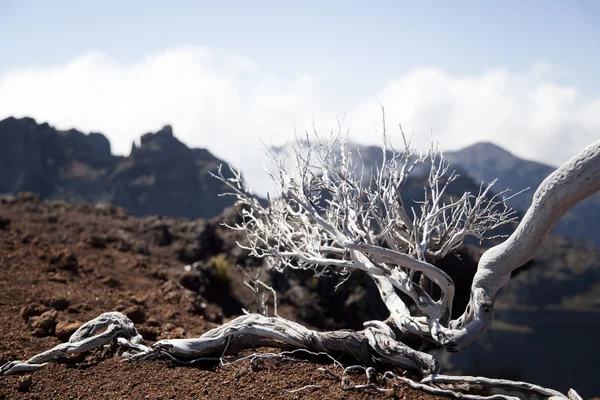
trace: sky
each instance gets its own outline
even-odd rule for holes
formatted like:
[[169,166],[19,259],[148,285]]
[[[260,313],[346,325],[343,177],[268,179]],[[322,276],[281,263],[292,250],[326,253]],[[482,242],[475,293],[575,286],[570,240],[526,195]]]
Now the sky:
[[351,139],[364,144],[380,144],[381,106],[385,108],[387,130],[397,144],[400,140],[399,123],[413,138],[413,145],[424,150],[432,140],[451,151],[481,141],[491,141],[522,157],[558,166],[600,136],[600,25],[600,2],[571,0],[541,1],[334,1],[136,1],[0,0],[0,118],[29,116],[60,128],[103,133],[110,139],[114,153],[126,155],[141,135],[172,124],[175,135],[189,146],[206,148],[222,159],[239,168],[258,191],[264,184],[262,145],[280,145],[313,126],[325,137],[342,119]]

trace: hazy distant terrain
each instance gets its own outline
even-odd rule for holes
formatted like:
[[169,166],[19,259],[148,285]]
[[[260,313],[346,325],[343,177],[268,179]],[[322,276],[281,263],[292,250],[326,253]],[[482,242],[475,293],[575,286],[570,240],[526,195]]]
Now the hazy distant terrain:
[[[531,203],[535,191],[539,185],[556,167],[518,158],[507,151],[491,143],[478,143],[458,151],[444,153],[453,164],[462,166],[467,173],[477,182],[488,182],[497,178],[496,186],[497,190],[511,189],[515,192],[530,188],[507,202],[513,207],[525,211]],[[553,230],[561,235],[569,237],[575,237],[591,241],[600,246],[600,192],[574,206],[559,222]]]

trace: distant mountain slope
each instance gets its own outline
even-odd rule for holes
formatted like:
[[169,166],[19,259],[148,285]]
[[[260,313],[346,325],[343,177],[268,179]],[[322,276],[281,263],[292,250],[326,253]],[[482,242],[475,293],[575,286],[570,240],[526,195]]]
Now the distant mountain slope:
[[60,199],[73,202],[111,203],[125,208],[134,215],[141,216],[156,214],[192,218],[216,216],[233,203],[233,197],[218,197],[225,189],[221,182],[211,177],[208,172],[213,171],[223,162],[204,149],[190,149],[174,137],[170,125],[155,133],[149,133],[143,136],[139,147],[133,145],[131,154],[127,157],[112,156],[108,139],[100,133],[85,134],[76,130],[59,131],[45,123],[41,124],[30,118],[7,118],[0,123],[0,193],[34,192],[47,199]]
[[[133,145],[129,157],[112,156],[109,140],[100,133],[85,134],[76,130],[59,131],[45,123],[41,124],[30,118],[8,118],[0,122],[0,193],[15,193],[27,191],[39,193],[43,198],[90,202],[108,202],[124,207],[134,215],[141,216],[155,214],[192,218],[214,216],[233,203],[233,197],[217,197],[227,189],[220,182],[209,175],[222,162],[205,149],[191,149],[174,137],[171,127],[166,125],[160,132],[144,134],[139,147]],[[480,182],[488,182],[498,177],[495,192],[508,188],[518,191],[530,187],[531,189],[509,201],[510,206],[523,211],[528,208],[536,188],[555,169],[551,166],[521,159],[492,143],[479,143],[458,151],[445,153],[461,177],[455,182],[449,195],[459,196],[466,191],[477,191]],[[600,193],[573,207],[553,230],[560,235],[588,240],[600,246]],[[427,166],[416,169],[404,190],[407,199],[422,199],[423,175],[427,173]],[[372,146],[357,146],[369,175],[369,167],[378,165],[382,158],[381,148]]]
[[[446,157],[455,165],[459,166],[471,176],[477,182],[488,182],[497,178],[496,190],[499,191],[509,188],[517,192],[529,187],[530,189],[507,202],[513,207],[523,211],[527,210],[538,186],[555,168],[547,165],[519,158],[498,146],[491,143],[478,143],[458,151],[445,153]],[[600,194],[596,194],[576,205],[560,220],[553,231],[561,235],[588,240],[600,246]]]

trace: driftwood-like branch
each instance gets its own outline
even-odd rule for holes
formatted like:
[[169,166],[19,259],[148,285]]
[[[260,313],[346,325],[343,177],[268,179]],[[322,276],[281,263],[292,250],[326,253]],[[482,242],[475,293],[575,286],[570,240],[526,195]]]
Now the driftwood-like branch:
[[[518,399],[547,400],[567,399],[560,392],[527,383],[476,377],[459,377],[438,375],[438,364],[431,355],[414,350],[397,341],[391,329],[379,321],[366,322],[363,331],[346,331],[317,332],[291,321],[278,317],[268,317],[257,314],[243,315],[196,338],[160,340],[149,347],[141,344],[142,337],[138,334],[131,320],[119,312],[109,312],[101,315],[85,324],[71,336],[69,342],[59,345],[24,362],[17,361],[9,362],[0,367],[0,375],[7,375],[19,372],[30,372],[41,368],[49,362],[65,355],[79,353],[103,346],[112,341],[123,349],[122,356],[127,360],[140,362],[157,359],[167,359],[179,364],[190,364],[205,360],[220,360],[225,355],[259,347],[270,347],[302,349],[321,354],[346,354],[366,365],[377,363],[403,368],[424,377],[419,383],[387,371],[386,376],[392,376],[414,388],[440,395],[451,395],[457,398],[512,400]],[[580,399],[574,391],[569,391],[568,400]],[[374,373],[373,368],[362,367],[368,375]],[[94,336],[94,333],[105,327],[106,331]],[[363,385],[369,389],[373,385]]]
[[533,400],[582,400],[576,391],[571,388],[566,396],[557,391],[529,383],[502,379],[493,379],[482,377],[435,375],[424,377],[419,383],[391,372],[386,372],[383,376],[398,380],[410,386],[411,388],[421,390],[434,395],[448,396],[459,399],[478,400],[518,400],[522,399]]
[[460,350],[490,328],[493,320],[496,294],[508,282],[512,271],[529,261],[541,245],[544,238],[560,218],[577,203],[600,190],[600,141],[596,141],[576,155],[550,175],[541,183],[535,194],[531,205],[518,227],[506,241],[486,251],[481,258],[472,285],[470,302],[464,314],[450,325],[451,329],[445,332],[446,338],[443,343],[446,348],[453,351]]
[[[468,235],[483,239],[487,232],[514,220],[514,212],[499,200],[499,195],[489,194],[494,182],[481,188],[476,195],[466,193],[458,199],[450,199],[444,194],[458,175],[448,174],[449,166],[442,154],[433,148],[425,155],[416,156],[406,140],[404,154],[387,150],[388,141],[385,135],[382,162],[372,173],[365,173],[364,166],[356,167],[356,158],[346,147],[345,141],[338,136],[328,143],[305,141],[294,149],[297,166],[293,175],[285,170],[285,160],[270,153],[277,170],[272,176],[282,196],[269,199],[268,207],[264,207],[248,192],[238,172],[232,170],[233,178],[227,178],[219,171],[217,177],[230,187],[231,191],[244,206],[243,213],[244,222],[232,228],[246,232],[249,244],[245,247],[255,257],[265,258],[269,267],[278,270],[289,268],[314,270],[317,276],[324,270],[333,269],[345,275],[354,270],[362,270],[374,279],[383,301],[396,325],[402,332],[427,340],[446,344],[455,289],[453,279],[427,260],[443,256],[460,245]],[[420,213],[410,210],[414,217],[410,219],[401,195],[401,189],[415,166],[430,166],[425,189],[425,200],[419,203]],[[413,278],[417,272],[439,287],[442,296],[436,300]],[[412,300],[422,315],[413,315],[396,291],[402,292]]]
[[[25,361],[12,361],[0,366],[0,375],[7,375],[19,372],[29,372],[37,370],[41,368],[49,362],[66,355],[81,353],[104,345],[118,339],[122,346],[139,351],[147,351],[149,348],[141,344],[143,338],[137,331],[132,321],[121,313],[117,312],[109,312],[103,314],[96,318],[87,322],[71,335],[68,342],[60,344],[51,349],[32,357]],[[95,334],[102,329],[106,329],[101,333]]]
[[[205,358],[220,359],[225,355],[261,346],[295,349],[331,354],[346,354],[365,365],[384,364],[405,369],[424,378],[420,383],[397,377],[414,387],[437,393],[472,399],[553,399],[566,397],[555,391],[526,383],[475,377],[452,377],[437,375],[439,365],[431,355],[413,349],[396,340],[395,330],[444,346],[449,351],[460,350],[491,327],[497,291],[508,282],[512,271],[530,259],[554,224],[576,203],[600,190],[600,141],[589,146],[548,177],[536,191],[532,204],[516,231],[503,243],[488,250],[482,256],[472,285],[469,306],[458,319],[452,319],[451,310],[456,287],[451,278],[430,262],[457,248],[468,236],[485,239],[490,231],[514,220],[514,212],[505,205],[504,191],[496,195],[491,192],[494,182],[481,186],[477,194],[466,193],[457,200],[447,197],[447,188],[456,178],[440,153],[434,149],[417,157],[406,141],[403,154],[389,150],[385,128],[382,163],[373,172],[356,165],[356,159],[339,136],[329,143],[310,142],[309,138],[295,150],[296,171],[291,175],[284,167],[284,160],[270,153],[277,169],[272,175],[280,190],[279,197],[269,199],[266,207],[249,193],[237,171],[228,179],[219,171],[217,177],[227,184],[242,206],[242,223],[230,228],[246,232],[248,242],[243,246],[255,257],[264,258],[268,267],[280,271],[286,268],[313,270],[317,276],[331,270],[346,275],[355,270],[361,270],[373,279],[390,316],[386,321],[366,321],[364,330],[318,332],[286,319],[255,314],[243,315],[194,339],[161,340],[149,347],[141,344],[141,339],[130,320],[118,313],[107,313],[87,323],[74,334],[69,341],[24,362],[10,362],[0,368],[2,374],[35,370],[58,357],[88,350],[115,340],[131,361],[164,358],[181,363],[192,363]],[[423,201],[417,203],[419,210],[407,209],[400,192],[408,176],[418,166],[429,168]],[[420,285],[418,276],[439,287],[440,296],[430,292],[429,285]],[[417,313],[402,299],[401,293],[418,308]],[[571,391],[568,398],[578,399],[576,392]],[[107,330],[94,336],[102,327]]]
[[365,364],[376,362],[397,366],[421,375],[427,375],[438,371],[439,367],[432,355],[414,350],[400,342],[396,341],[389,327],[380,323],[366,323],[366,329],[359,331],[344,330],[340,331],[318,332],[307,328],[297,323],[278,317],[268,317],[258,314],[248,314],[239,317],[221,326],[207,332],[198,338],[186,339],[171,339],[158,341],[152,347],[133,356],[132,359],[159,358],[163,356],[183,361],[188,361],[221,354],[236,353],[242,350],[262,346],[300,349],[331,354],[345,354]]

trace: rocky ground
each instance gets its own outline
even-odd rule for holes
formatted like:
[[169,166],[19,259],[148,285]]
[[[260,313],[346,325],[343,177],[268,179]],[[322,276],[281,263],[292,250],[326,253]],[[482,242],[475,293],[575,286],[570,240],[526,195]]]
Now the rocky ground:
[[[245,276],[236,265],[255,268],[258,263],[235,246],[236,235],[220,226],[219,222],[237,218],[232,208],[216,219],[193,221],[155,217],[140,219],[129,216],[123,209],[110,206],[72,205],[61,202],[42,202],[34,195],[22,194],[16,197],[3,197],[0,201],[0,365],[10,360],[26,359],[63,341],[82,323],[107,311],[121,311],[132,319],[148,344],[163,338],[194,337],[241,313],[242,307],[253,310],[255,294],[244,285]],[[175,366],[163,361],[131,363],[122,361],[104,348],[61,360],[31,374],[0,377],[0,399],[84,398],[89,399],[125,398],[175,398],[246,399],[325,398],[329,399],[382,398],[432,399],[436,397],[388,381],[378,380],[376,386],[389,389],[386,393],[379,393],[373,389],[347,390],[335,375],[341,375],[342,370],[326,360],[296,361],[269,360],[251,365],[247,360],[228,365]],[[286,282],[279,313],[283,316],[319,325],[336,326],[336,315],[325,315],[317,300],[292,283]],[[361,285],[356,292],[345,293],[344,308],[353,308],[364,289]],[[363,374],[348,377],[350,385],[367,383]],[[307,385],[319,386],[294,393],[289,392]],[[334,374],[327,374],[318,368],[327,369]],[[186,271],[184,266],[196,263]]]

